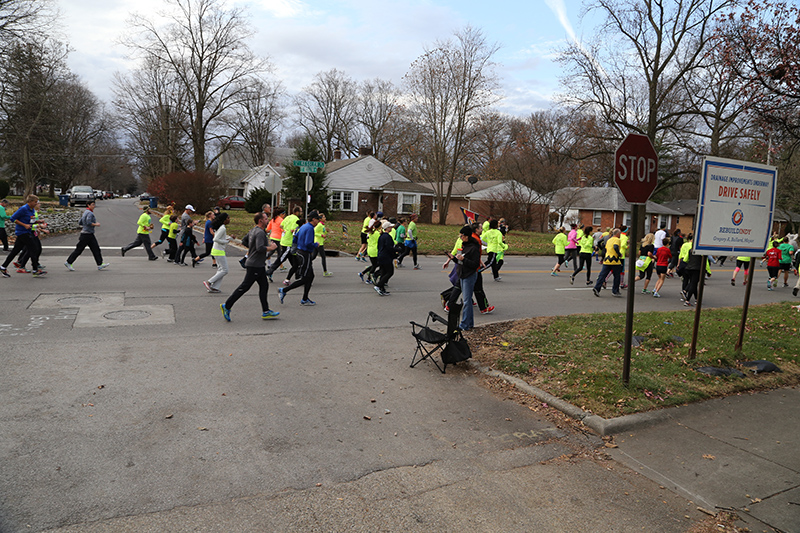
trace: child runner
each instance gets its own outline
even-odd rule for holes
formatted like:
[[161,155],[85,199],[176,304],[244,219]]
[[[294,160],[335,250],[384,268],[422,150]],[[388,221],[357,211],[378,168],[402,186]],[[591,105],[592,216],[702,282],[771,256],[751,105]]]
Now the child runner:
[[222,279],[228,272],[228,265],[226,253],[226,246],[230,240],[227,233],[225,224],[229,221],[229,215],[226,213],[219,213],[212,222],[213,240],[211,253],[212,259],[216,259],[217,271],[209,280],[202,282],[209,293],[219,293]]
[[[397,255],[401,254],[405,251],[405,247],[404,243],[406,234],[406,225],[405,227],[406,219],[403,217],[398,217],[398,224],[395,230],[395,235],[394,239],[395,243],[395,248]],[[394,263],[397,268],[402,268],[401,263],[397,260],[395,260]]]
[[174,211],[172,205],[166,207],[163,216],[159,220],[161,227],[161,233],[158,241],[154,242],[151,246],[153,249],[157,246],[163,243],[167,238],[169,231],[169,227],[171,223],[170,218]]
[[367,246],[366,250],[370,265],[357,274],[363,282],[369,284],[374,284],[374,275],[377,274],[378,268],[378,263],[377,259],[378,253],[378,240],[380,236],[380,228],[379,223],[376,219],[372,219],[368,225]]
[[418,238],[416,221],[418,218],[418,214],[412,214],[409,218],[408,226],[406,232],[406,238],[404,243],[406,250],[398,259],[398,267],[402,262],[403,258],[410,253],[411,254],[414,266],[414,270],[419,270],[420,268],[417,261],[417,242]]
[[636,267],[641,273],[636,277],[634,281],[638,281],[645,279],[644,287],[641,292],[646,295],[649,291],[647,289],[651,280],[654,264],[655,256],[654,237],[654,233],[649,233],[642,239],[639,255],[640,258],[644,258],[645,264],[643,268]]
[[[205,215],[206,220],[205,221],[203,242],[205,246],[205,252],[197,257],[196,263],[202,262],[204,258],[210,255],[213,245],[213,233],[212,224],[215,217],[213,211],[208,211]],[[216,266],[215,258],[212,257],[212,263]],[[195,261],[193,258],[193,268],[195,265]]]
[[143,212],[140,216],[137,222],[137,235],[135,240],[131,243],[121,248],[121,256],[124,257],[126,252],[139,246],[143,246],[147,254],[150,261],[154,261],[158,259],[151,249],[150,232],[153,228],[153,225],[151,221],[150,211],[150,207],[144,207]]
[[783,287],[788,287],[788,279],[789,273],[792,269],[792,257],[795,250],[793,245],[789,243],[789,239],[786,235],[777,246],[780,251],[781,251],[780,268],[784,275]]
[[178,247],[177,246],[177,233],[179,229],[178,217],[177,213],[170,216],[170,221],[167,239],[169,245],[168,250],[162,251],[162,255],[167,254],[168,256],[167,262],[171,263],[175,261],[176,259]]
[[658,276],[653,293],[653,297],[660,298],[661,296],[659,292],[666,278],[672,256],[671,250],[669,246],[671,240],[669,236],[665,236],[662,240],[662,246],[656,250],[656,272]]
[[188,266],[185,262],[186,253],[190,253],[192,258],[192,266],[195,267],[197,255],[195,249],[195,244],[198,243],[193,230],[195,223],[194,219],[189,218],[182,234],[181,251],[182,251],[179,264],[182,266]]
[[370,221],[375,219],[375,212],[369,211],[363,222],[360,235],[361,241],[361,245],[356,256],[356,261],[362,261],[367,262],[365,255],[367,249],[370,223]]
[[493,278],[497,283],[503,279],[499,276],[499,271],[503,264],[503,253],[508,248],[507,244],[503,242],[503,235],[498,228],[498,220],[492,218],[488,223],[488,230],[483,231],[482,238],[487,247],[487,266],[491,267]]

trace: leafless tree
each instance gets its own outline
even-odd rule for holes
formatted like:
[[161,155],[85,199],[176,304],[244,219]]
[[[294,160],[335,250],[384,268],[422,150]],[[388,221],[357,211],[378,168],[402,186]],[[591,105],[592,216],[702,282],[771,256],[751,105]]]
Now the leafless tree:
[[399,102],[400,92],[390,81],[376,78],[361,83],[360,87],[359,102],[360,106],[358,119],[363,131],[363,140],[360,144],[371,147],[373,156],[383,161],[389,154],[395,144],[395,139],[392,134],[392,124],[400,110]]
[[9,51],[15,41],[20,41],[40,40],[47,37],[54,21],[58,16],[57,8],[52,0],[0,0],[0,54]]
[[[675,145],[675,132],[684,128],[692,113],[677,96],[681,93],[683,80],[696,74],[702,68],[714,20],[734,5],[734,0],[594,0],[587,8],[605,17],[592,42],[585,44],[576,43],[563,50],[560,60],[568,68],[563,80],[565,102],[577,109],[600,114],[602,120],[615,130],[619,140],[630,132],[647,135],[659,151],[673,149]],[[662,174],[657,190],[668,188],[688,178],[680,171],[670,174]]]
[[277,132],[286,116],[284,99],[285,93],[280,82],[270,82],[262,80],[255,80],[241,92],[243,97],[239,104],[231,109],[229,124],[232,131],[236,132],[236,140],[242,144],[248,153],[251,166],[257,166],[270,162],[273,148],[279,142]]
[[333,160],[333,150],[340,149],[350,155],[356,155],[358,151],[358,84],[343,72],[334,68],[317,74],[312,84],[304,89],[295,99],[298,115],[298,124],[312,140],[318,144],[326,162]]
[[498,79],[494,71],[492,58],[498,49],[497,45],[489,44],[480,30],[471,27],[467,27],[455,33],[454,39],[438,41],[421,56],[414,61],[405,77],[411,103],[410,108],[413,120],[417,121],[424,148],[421,172],[422,179],[436,184],[435,190],[440,214],[439,224],[445,224],[452,191],[452,185],[457,176],[461,175],[469,149],[467,136],[472,125],[482,112],[497,101]]
[[141,59],[155,61],[166,68],[179,86],[185,99],[183,111],[187,119],[178,121],[191,143],[195,171],[202,173],[212,166],[220,154],[207,155],[207,147],[212,144],[226,145],[231,136],[222,120],[225,113],[245,99],[250,80],[268,70],[268,62],[256,57],[246,43],[253,32],[241,8],[227,8],[223,0],[166,0],[171,9],[166,15],[166,23],[162,25],[143,16],[134,16],[130,23],[134,32],[124,43]]
[[172,74],[171,68],[152,56],[143,61],[139,68],[126,75],[116,73],[114,81],[114,104],[118,118],[118,127],[125,133],[126,147],[135,162],[135,166],[141,178],[146,182],[158,176],[185,170],[191,166],[191,144],[185,132],[190,128],[184,123],[189,119],[185,113],[186,99],[183,87]]

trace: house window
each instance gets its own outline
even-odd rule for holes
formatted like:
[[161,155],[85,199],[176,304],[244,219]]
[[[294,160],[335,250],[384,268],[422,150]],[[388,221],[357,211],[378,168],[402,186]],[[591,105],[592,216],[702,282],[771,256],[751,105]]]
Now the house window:
[[668,228],[669,226],[669,215],[662,215],[660,216],[660,220],[659,229],[662,225]]
[[438,201],[436,197],[434,196],[432,200],[432,211],[437,212],[438,212]]
[[354,211],[353,200],[353,193],[350,191],[334,191],[330,194],[329,201],[331,210],[340,211]]
[[631,212],[627,212],[625,213],[624,214],[624,225],[631,227],[632,225],[632,214]]
[[417,212],[420,202],[419,195],[413,194],[404,194],[400,194],[400,204],[398,212],[405,214],[411,214]]
[[599,227],[602,223],[602,212],[600,211],[593,211],[593,217],[592,222],[593,226],[595,226]]

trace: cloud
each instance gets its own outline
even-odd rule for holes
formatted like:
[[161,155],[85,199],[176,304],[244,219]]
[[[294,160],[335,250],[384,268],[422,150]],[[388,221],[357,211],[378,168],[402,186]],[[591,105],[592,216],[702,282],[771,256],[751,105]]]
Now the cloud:
[[308,5],[306,3],[299,0],[263,0],[255,4],[260,6],[265,11],[278,18],[288,18],[297,17],[312,12]]
[[567,15],[566,7],[563,0],[545,0],[546,4],[556,16],[569,37],[577,44],[578,42],[575,32]]

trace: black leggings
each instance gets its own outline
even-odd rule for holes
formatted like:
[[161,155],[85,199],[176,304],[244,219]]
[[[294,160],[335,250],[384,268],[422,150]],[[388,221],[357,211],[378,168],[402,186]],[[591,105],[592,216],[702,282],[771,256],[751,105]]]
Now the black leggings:
[[309,292],[315,276],[313,269],[313,261],[311,252],[309,252],[302,250],[298,250],[295,256],[296,268],[298,275],[301,277],[284,289],[284,294],[300,286],[304,287],[303,300],[309,300]]
[[414,266],[418,265],[417,264],[417,247],[416,245],[412,247],[405,246],[403,252],[398,256],[397,260],[398,264],[402,263],[403,258],[410,254],[411,254]]
[[572,275],[573,278],[577,276],[577,274],[583,270],[584,266],[586,267],[586,272],[587,282],[591,280],[591,275],[592,253],[580,253],[579,258],[579,265],[577,264],[575,265],[575,269]]
[[6,258],[2,265],[4,269],[9,265],[18,254],[26,250],[30,256],[32,269],[37,271],[40,267],[39,262],[39,255],[38,250],[34,242],[36,238],[30,233],[24,233],[16,236],[15,244],[11,251]]
[[497,260],[497,252],[489,252],[487,256],[487,266],[491,267],[492,274],[494,279],[497,279],[499,276],[499,271],[504,263],[504,259]]
[[236,302],[251,288],[254,283],[258,283],[259,287],[259,297],[263,313],[269,310],[267,298],[267,294],[269,286],[265,267],[246,267],[246,272],[245,277],[241,284],[237,287],[225,303],[225,307],[230,310]]
[[197,260],[204,258],[208,256],[210,256],[213,245],[213,242],[205,242],[205,251],[204,253],[197,256]]

